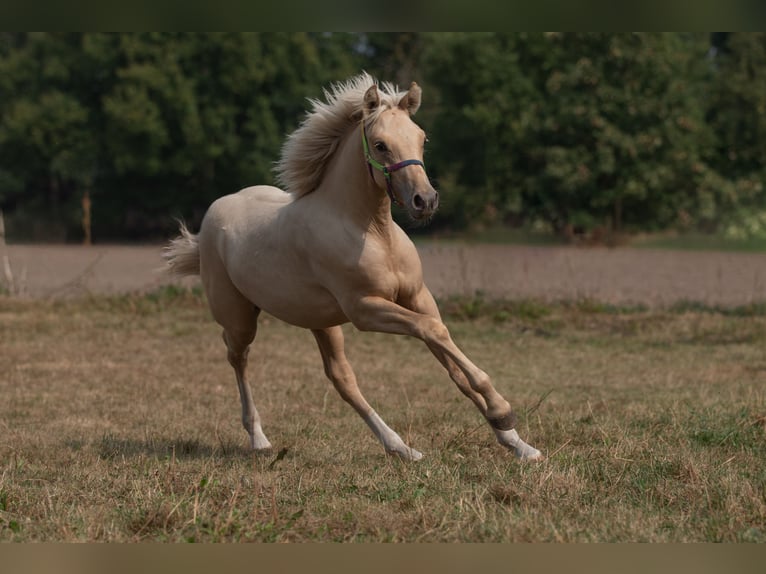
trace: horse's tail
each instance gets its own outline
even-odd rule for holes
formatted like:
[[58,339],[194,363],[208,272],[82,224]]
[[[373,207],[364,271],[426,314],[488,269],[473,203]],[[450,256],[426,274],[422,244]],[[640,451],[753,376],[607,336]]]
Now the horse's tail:
[[170,241],[163,251],[162,256],[166,263],[166,269],[172,273],[180,276],[187,275],[200,275],[200,255],[198,241],[198,236],[191,233],[183,222],[179,222],[180,232],[180,236]]

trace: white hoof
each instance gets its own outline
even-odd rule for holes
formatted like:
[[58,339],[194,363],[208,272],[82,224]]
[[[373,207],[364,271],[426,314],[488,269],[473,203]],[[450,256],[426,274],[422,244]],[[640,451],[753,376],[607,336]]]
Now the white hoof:
[[507,448],[512,449],[515,455],[519,460],[526,461],[542,461],[545,457],[539,450],[533,447],[522,440],[515,429],[506,431],[493,429],[495,433],[499,443]]
[[255,436],[256,437],[251,437],[250,444],[251,442],[251,449],[256,452],[263,451],[267,451],[272,450],[272,446],[268,439],[264,436],[259,437]]
[[387,454],[397,456],[402,460],[409,461],[417,461],[423,458],[423,454],[415,449],[408,447],[398,449],[394,450],[387,450]]
[[514,453],[517,458],[522,461],[538,462],[544,460],[544,456],[539,450],[524,443],[524,448],[515,448]]
[[420,452],[407,446],[398,434],[389,427],[386,424],[373,409],[366,415],[362,417],[374,433],[381,442],[387,454],[398,456],[401,460],[414,461],[420,460],[423,456]]

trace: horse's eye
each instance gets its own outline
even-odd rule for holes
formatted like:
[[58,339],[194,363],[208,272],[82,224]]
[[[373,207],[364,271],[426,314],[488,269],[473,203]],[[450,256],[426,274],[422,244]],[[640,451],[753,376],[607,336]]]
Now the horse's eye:
[[375,142],[374,146],[377,151],[384,153],[388,151],[388,149],[384,142],[378,141],[379,142]]

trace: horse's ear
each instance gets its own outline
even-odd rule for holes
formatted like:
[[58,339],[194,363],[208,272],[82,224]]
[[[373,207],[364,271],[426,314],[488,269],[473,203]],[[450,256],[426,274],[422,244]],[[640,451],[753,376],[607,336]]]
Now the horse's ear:
[[408,112],[410,116],[414,115],[420,108],[422,91],[418,83],[412,82],[408,91],[401,99],[398,104],[400,108]]
[[374,84],[365,92],[363,100],[363,109],[364,117],[366,117],[377,109],[380,104],[380,98],[377,86]]

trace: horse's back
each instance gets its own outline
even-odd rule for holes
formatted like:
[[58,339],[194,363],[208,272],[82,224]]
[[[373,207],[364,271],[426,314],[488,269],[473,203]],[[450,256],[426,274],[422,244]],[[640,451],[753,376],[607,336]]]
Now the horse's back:
[[211,205],[204,218],[202,232],[211,232],[212,228],[219,229],[234,229],[241,225],[256,223],[262,220],[267,220],[274,217],[279,209],[292,202],[293,196],[276,187],[263,185],[245,188],[235,193],[218,198]]

